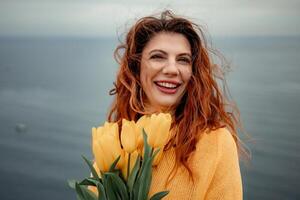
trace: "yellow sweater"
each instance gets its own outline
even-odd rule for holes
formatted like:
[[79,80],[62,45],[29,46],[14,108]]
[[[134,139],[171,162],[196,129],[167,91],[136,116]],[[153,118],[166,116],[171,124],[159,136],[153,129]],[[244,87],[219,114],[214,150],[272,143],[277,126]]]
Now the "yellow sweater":
[[191,155],[189,159],[190,167],[194,175],[194,185],[189,178],[187,170],[183,169],[183,167],[179,168],[175,176],[165,189],[164,186],[169,174],[170,173],[175,162],[175,153],[173,148],[164,152],[163,157],[158,165],[153,168],[152,182],[150,190],[150,196],[157,192],[165,190],[170,190],[169,194],[163,199],[166,200],[238,200],[242,199],[242,183],[236,145],[232,136],[226,128],[221,128],[209,133],[204,133],[197,143],[196,150]]

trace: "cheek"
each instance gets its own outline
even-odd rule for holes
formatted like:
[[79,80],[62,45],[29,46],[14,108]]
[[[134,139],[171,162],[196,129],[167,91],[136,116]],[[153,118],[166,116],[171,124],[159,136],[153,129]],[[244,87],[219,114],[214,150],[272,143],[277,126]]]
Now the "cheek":
[[152,63],[143,63],[142,67],[141,65],[140,78],[141,82],[143,86],[148,85],[146,84],[151,84],[152,80],[156,75],[156,74],[158,71],[155,67],[150,64]]
[[143,90],[146,92],[149,90],[151,81],[150,82],[151,78],[151,73],[150,75],[148,67],[144,66],[142,67],[141,68],[140,75],[140,79]]
[[192,73],[192,69],[190,68],[185,68],[187,69],[183,69],[181,73],[182,74],[182,78],[186,83],[189,82],[190,78],[191,80]]

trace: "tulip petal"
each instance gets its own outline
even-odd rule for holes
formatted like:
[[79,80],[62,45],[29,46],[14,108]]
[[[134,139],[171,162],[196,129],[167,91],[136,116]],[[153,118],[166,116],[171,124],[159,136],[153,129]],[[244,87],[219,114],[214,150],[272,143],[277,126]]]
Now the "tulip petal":
[[127,153],[132,153],[135,149],[136,151],[138,141],[137,140],[137,131],[136,124],[132,121],[130,121],[123,119],[122,123],[121,140],[122,145],[124,149]]

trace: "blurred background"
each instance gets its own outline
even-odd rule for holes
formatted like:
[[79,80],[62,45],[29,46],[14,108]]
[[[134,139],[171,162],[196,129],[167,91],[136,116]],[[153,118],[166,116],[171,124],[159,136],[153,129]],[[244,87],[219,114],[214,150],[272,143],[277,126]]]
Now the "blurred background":
[[213,46],[222,52],[230,62],[232,67],[227,80],[233,99],[237,101],[245,128],[251,136],[251,141],[241,134],[252,153],[252,158],[248,164],[241,162],[244,192],[244,199],[300,199],[300,146],[299,123],[300,113],[300,0],[226,0],[204,0],[168,1],[132,0],[123,1],[87,0],[0,0],[0,184],[0,198],[5,200],[28,199],[75,199],[75,192],[67,186],[67,179],[81,179],[89,175],[88,170],[80,155],[92,158],[90,146],[92,127],[103,123],[112,98],[107,93],[112,88],[118,66],[112,57],[114,49],[128,28],[139,17],[159,12],[166,8],[171,9],[177,14],[186,16],[200,24],[209,35]]

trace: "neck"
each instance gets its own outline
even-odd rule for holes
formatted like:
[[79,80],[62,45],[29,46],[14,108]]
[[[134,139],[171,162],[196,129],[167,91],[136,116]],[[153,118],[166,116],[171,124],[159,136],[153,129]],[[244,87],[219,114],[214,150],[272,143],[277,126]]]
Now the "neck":
[[175,109],[173,109],[169,107],[163,107],[155,106],[147,104],[145,106],[145,111],[147,114],[160,113],[170,113],[173,118],[175,114]]

